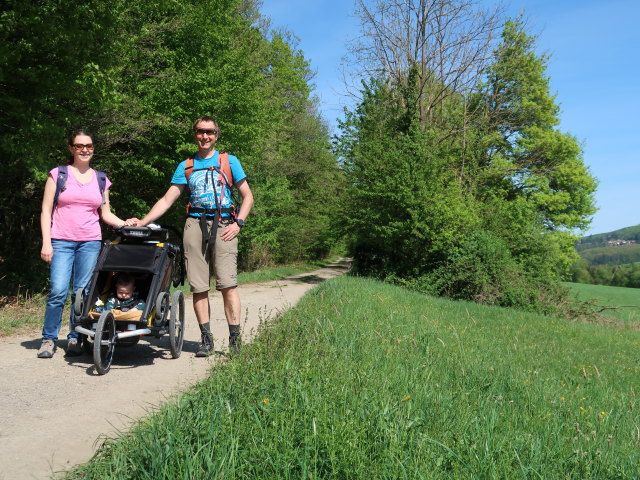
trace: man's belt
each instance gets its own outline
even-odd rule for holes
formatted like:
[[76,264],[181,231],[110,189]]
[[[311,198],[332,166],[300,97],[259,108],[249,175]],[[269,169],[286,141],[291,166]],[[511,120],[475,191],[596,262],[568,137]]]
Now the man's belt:
[[223,208],[219,209],[215,208],[210,208],[187,206],[187,215],[196,218],[194,214],[200,214],[199,216],[206,215],[204,216],[209,216],[213,217],[217,214],[227,214],[231,215],[235,212],[235,208]]
[[[187,215],[193,218],[199,218],[193,214],[200,214],[199,219],[199,223],[202,234],[203,241],[202,245],[203,253],[205,253],[212,236],[214,244],[217,237],[217,230],[222,214],[227,214],[232,218],[235,211],[235,208],[216,208],[194,207],[188,204],[187,209]],[[213,222],[211,228],[212,229],[207,228],[207,217],[212,217]]]

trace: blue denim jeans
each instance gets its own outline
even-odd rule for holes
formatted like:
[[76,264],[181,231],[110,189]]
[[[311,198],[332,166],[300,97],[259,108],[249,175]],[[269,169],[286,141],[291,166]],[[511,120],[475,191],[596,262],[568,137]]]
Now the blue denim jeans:
[[62,322],[62,314],[65,302],[68,295],[70,280],[72,280],[71,312],[70,319],[70,332],[66,338],[78,338],[78,333],[73,330],[73,306],[75,299],[75,293],[78,288],[87,288],[92,276],[101,247],[101,241],[80,241],[52,240],[53,256],[50,268],[50,287],[45,312],[44,324],[42,334],[43,339],[57,340]]

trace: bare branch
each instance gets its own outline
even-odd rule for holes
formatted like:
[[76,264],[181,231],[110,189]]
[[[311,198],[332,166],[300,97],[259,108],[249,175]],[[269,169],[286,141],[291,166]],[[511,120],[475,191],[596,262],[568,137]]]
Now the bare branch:
[[492,53],[492,47],[502,20],[502,6],[489,10],[479,9],[477,0],[389,0],[382,2],[374,0],[356,0],[356,13],[361,23],[361,35],[350,47],[355,70],[349,78],[384,78],[394,85],[406,85],[409,70],[416,69],[417,75],[418,106],[422,123],[428,122],[436,108],[442,109],[445,101],[449,96],[467,93],[476,88]]

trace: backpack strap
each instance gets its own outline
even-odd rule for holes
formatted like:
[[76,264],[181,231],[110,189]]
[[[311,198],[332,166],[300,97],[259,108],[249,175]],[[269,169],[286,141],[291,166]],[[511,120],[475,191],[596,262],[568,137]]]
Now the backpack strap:
[[225,178],[225,180],[230,189],[234,184],[233,177],[229,161],[229,156],[227,152],[221,152],[219,155],[219,159],[220,169]]
[[55,208],[57,204],[60,193],[65,190],[68,173],[67,165],[62,165],[58,167],[58,175],[56,185],[56,189],[53,202],[53,208]]
[[96,170],[97,178],[98,183],[100,192],[102,199],[102,204],[106,203],[105,202],[104,197],[104,193],[106,189],[106,177],[107,179],[105,172],[99,171]]
[[[203,252],[204,253],[211,240],[215,243],[217,235],[217,228],[223,213],[230,213],[233,218],[235,218],[235,210],[232,204],[232,208],[222,208],[222,201],[224,196],[225,186],[232,191],[233,183],[233,177],[229,161],[229,156],[227,152],[220,152],[218,156],[219,167],[211,167],[200,169],[194,169],[194,159],[195,155],[186,159],[184,174],[187,181],[187,188],[189,188],[189,178],[194,171],[203,170],[207,170],[207,176],[212,175],[215,170],[218,174],[218,180],[223,184],[220,193],[220,200],[215,194],[215,188],[214,190],[215,208],[210,209],[204,208],[192,207],[190,203],[187,206],[187,214],[200,213],[199,223],[202,233],[203,240],[202,244]],[[213,214],[213,221],[210,230],[207,224],[207,217]],[[213,175],[210,178],[213,183]]]
[[184,173],[188,184],[189,179],[191,175],[193,172],[194,161],[194,157],[190,157],[186,159],[185,169]]
[[[229,156],[227,152],[220,152],[218,159],[219,160],[220,170],[223,175],[225,183],[227,184],[230,189],[234,184],[233,177],[229,161]],[[185,170],[184,174],[188,184],[188,182],[190,177],[194,170],[194,156],[193,156],[186,159]]]

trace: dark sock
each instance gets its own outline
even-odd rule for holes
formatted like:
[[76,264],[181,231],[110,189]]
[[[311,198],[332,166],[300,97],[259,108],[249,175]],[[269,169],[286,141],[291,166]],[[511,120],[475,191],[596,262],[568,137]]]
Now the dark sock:
[[210,335],[211,333],[210,326],[210,322],[208,322],[204,324],[199,324],[199,327],[202,334],[206,333]]
[[229,327],[230,336],[234,337],[240,335],[240,325],[231,325],[227,326]]

